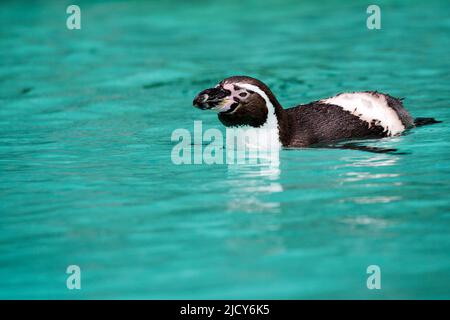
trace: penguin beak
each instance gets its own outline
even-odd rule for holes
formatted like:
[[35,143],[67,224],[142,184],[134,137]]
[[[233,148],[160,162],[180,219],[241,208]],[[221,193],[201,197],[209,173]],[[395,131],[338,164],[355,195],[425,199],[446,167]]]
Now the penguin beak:
[[193,106],[198,108],[202,110],[207,110],[212,109],[219,106],[223,102],[224,98],[230,95],[232,93],[228,90],[224,89],[221,87],[214,87],[216,88],[211,88],[204,90],[197,95],[193,101]]

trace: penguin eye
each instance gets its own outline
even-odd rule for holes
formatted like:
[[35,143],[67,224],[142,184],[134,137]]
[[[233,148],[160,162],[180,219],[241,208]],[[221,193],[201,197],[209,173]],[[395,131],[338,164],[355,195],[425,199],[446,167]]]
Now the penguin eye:
[[242,92],[238,94],[240,95],[238,96],[242,97],[246,97],[247,96],[247,92]]

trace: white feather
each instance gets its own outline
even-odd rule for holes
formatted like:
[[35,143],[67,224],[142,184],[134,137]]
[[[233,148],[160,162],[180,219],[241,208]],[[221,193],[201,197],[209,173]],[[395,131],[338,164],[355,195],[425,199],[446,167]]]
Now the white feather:
[[319,100],[323,103],[336,105],[358,117],[362,120],[368,123],[370,127],[374,120],[377,124],[383,127],[385,132],[387,132],[388,136],[394,136],[403,132],[405,128],[396,112],[388,106],[388,103],[384,95],[380,94],[373,94],[365,92],[356,92],[352,93],[343,93],[327,99]]

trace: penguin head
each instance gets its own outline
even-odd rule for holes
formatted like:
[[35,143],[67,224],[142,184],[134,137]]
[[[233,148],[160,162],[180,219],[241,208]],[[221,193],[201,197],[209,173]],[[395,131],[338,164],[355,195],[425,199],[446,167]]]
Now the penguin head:
[[281,107],[268,87],[263,83],[257,79],[245,76],[233,76],[220,81],[215,87],[203,90],[196,96],[193,102],[194,107],[204,110],[212,110],[218,112],[219,119],[224,125],[229,127],[238,126],[245,126],[260,127],[266,123],[269,112],[274,113],[274,107]]

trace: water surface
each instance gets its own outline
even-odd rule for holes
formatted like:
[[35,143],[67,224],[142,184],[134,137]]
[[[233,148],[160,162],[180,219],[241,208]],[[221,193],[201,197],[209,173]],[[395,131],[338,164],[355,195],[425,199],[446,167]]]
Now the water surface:
[[[1,4],[0,22],[0,297],[41,299],[196,298],[450,298],[450,224],[449,61],[449,1],[379,1],[382,12],[382,30],[367,30],[365,1],[270,1],[173,1],[168,2],[120,1],[78,1],[82,14],[82,30],[68,30],[65,25],[67,1],[7,1]],[[171,160],[173,129],[182,128],[193,130],[193,120],[202,120],[204,127],[223,129],[214,114],[199,111],[191,107],[194,94],[233,74],[247,74],[267,82],[285,107],[330,96],[342,91],[377,90],[406,98],[405,104],[413,115],[442,119],[442,124],[420,128],[400,137],[367,142],[373,146],[395,148],[402,154],[379,154],[349,150],[311,149],[281,151],[278,165],[174,165]],[[73,263],[82,269],[82,290],[66,289],[66,268]],[[382,270],[382,290],[366,289],[366,267],[375,264]]]

